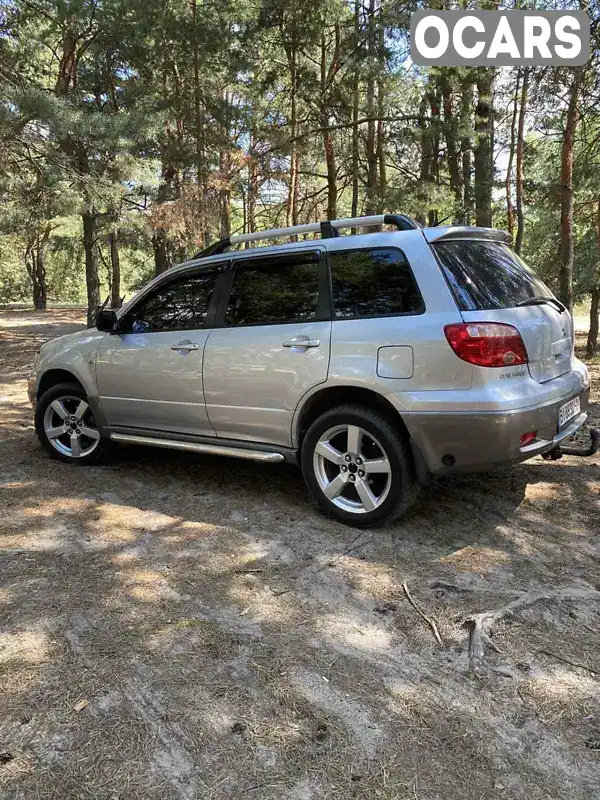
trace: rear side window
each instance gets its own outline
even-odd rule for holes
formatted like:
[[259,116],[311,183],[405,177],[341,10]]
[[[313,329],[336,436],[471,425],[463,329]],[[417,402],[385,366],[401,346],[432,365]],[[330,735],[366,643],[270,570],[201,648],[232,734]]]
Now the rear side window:
[[437,243],[433,245],[458,306],[462,311],[486,310],[510,308],[535,297],[548,297],[552,295],[545,285],[507,245],[497,242],[470,240],[457,240]]
[[310,263],[290,264],[258,264],[246,267],[238,266],[236,269],[225,315],[225,324],[229,326],[270,324],[307,321],[316,320],[319,297],[319,260]]
[[410,267],[401,251],[393,248],[378,248],[365,250],[346,250],[330,253],[330,262],[333,296],[334,317],[340,319],[421,313],[425,308]]
[[128,314],[121,328],[122,332],[144,333],[178,331],[199,329],[203,327],[208,311],[210,300],[215,287],[217,276],[216,271],[192,275],[163,284],[142,300]]

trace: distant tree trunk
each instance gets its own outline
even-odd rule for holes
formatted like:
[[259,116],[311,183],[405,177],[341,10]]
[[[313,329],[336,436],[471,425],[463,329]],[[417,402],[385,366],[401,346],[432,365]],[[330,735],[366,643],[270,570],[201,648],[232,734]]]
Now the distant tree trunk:
[[444,130],[447,147],[447,156],[450,181],[450,186],[455,198],[456,205],[454,218],[458,220],[462,217],[461,210],[463,203],[463,192],[458,138],[456,121],[452,106],[452,89],[447,69],[442,69],[440,79],[443,103],[444,121]]
[[600,200],[598,198],[596,212],[596,257],[597,261],[595,273],[596,275],[596,284],[593,288],[591,293],[590,322],[587,343],[587,356],[591,358],[596,353],[598,341],[599,325],[600,283]]
[[587,344],[586,353],[589,358],[593,357],[596,353],[597,347],[599,327],[599,314],[600,292],[600,287],[595,287],[591,293],[590,318],[589,330],[587,340]]
[[462,81],[461,90],[462,96],[461,100],[460,121],[462,132],[461,144],[463,197],[463,210],[462,219],[465,225],[470,225],[473,211],[473,196],[471,170],[471,161],[472,143],[471,136],[472,122],[473,88],[472,79],[468,74]]
[[321,117],[320,122],[321,126],[327,174],[327,219],[332,220],[337,218],[337,169],[334,145],[331,130],[329,126],[329,99],[333,77],[333,70],[337,70],[337,63],[340,45],[340,27],[336,24],[336,44],[329,71],[327,67],[327,54],[325,34],[323,33],[321,39]]
[[95,318],[96,311],[100,304],[100,285],[98,271],[98,259],[96,246],[97,232],[97,218],[96,213],[93,209],[82,213],[83,233],[83,241],[85,257],[85,265],[87,296],[87,327],[93,327]]
[[507,209],[507,230],[512,240],[514,235],[515,211],[512,201],[512,172],[514,157],[516,146],[516,139],[517,119],[519,115],[519,92],[521,73],[519,68],[516,73],[516,77],[512,117],[510,133],[509,153],[505,181],[505,186]]
[[46,310],[47,304],[47,288],[45,268],[45,257],[47,244],[51,230],[50,225],[47,225],[43,232],[37,234],[36,238],[34,243],[28,247],[26,254],[26,265],[32,284],[32,295],[33,305],[36,310]]
[[524,196],[524,128],[527,105],[527,97],[529,81],[529,68],[524,68],[519,115],[516,157],[516,202],[517,224],[517,234],[515,244],[515,250],[519,255],[521,252],[525,227],[523,194]]
[[118,239],[118,232],[114,230],[109,233],[108,239],[110,251],[111,263],[111,307],[114,309],[121,307],[121,280],[120,263]]
[[154,254],[154,261],[155,267],[154,272],[155,276],[161,274],[170,268],[171,264],[168,255],[167,248],[166,233],[163,228],[159,228],[154,231],[152,238],[152,243]]
[[475,135],[476,139],[474,154],[475,184],[475,208],[476,226],[492,227],[492,195],[494,176],[493,151],[493,126],[494,122],[493,107],[493,96],[494,72],[493,68],[478,68],[476,82],[478,94],[478,99],[475,114]]
[[559,277],[559,289],[560,299],[567,308],[572,312],[573,300],[573,256],[574,252],[573,237],[573,154],[574,142],[579,116],[578,106],[580,73],[576,72],[570,89],[565,130],[563,140],[561,158],[561,190],[560,194],[561,214],[561,231]]

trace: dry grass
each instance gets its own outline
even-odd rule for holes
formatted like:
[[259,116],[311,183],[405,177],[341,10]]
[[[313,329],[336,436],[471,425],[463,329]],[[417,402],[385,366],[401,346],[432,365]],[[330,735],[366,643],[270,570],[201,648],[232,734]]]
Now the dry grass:
[[[500,797],[527,800],[587,800],[597,796],[600,777],[599,677],[543,654],[544,650],[599,670],[600,609],[594,601],[543,602],[499,624],[495,637],[504,654],[489,653],[486,673],[477,679],[468,673],[464,620],[469,614],[502,606],[525,591],[542,586],[600,587],[600,460],[535,461],[505,473],[440,481],[424,492],[410,518],[391,528],[361,534],[322,518],[310,504],[296,469],[141,450],[123,450],[107,465],[81,470],[48,460],[34,440],[24,382],[38,341],[82,325],[77,311],[0,313],[0,800],[178,800],[182,799],[339,800],[477,800]],[[444,648],[402,594],[403,580],[422,609],[437,622]],[[592,406],[591,423],[599,423],[598,405]],[[591,367],[600,377],[600,357]]]

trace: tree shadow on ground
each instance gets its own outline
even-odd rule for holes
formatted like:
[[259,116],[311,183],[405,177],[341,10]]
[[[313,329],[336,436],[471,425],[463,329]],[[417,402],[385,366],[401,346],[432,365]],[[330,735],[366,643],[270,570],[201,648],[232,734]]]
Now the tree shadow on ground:
[[[9,754],[0,767],[0,798],[117,798],[121,800],[193,798],[445,798],[588,798],[594,795],[600,774],[591,744],[600,736],[597,678],[542,653],[542,649],[594,667],[599,627],[598,604],[544,603],[506,622],[496,634],[504,655],[489,653],[484,674],[476,679],[467,671],[465,616],[499,605],[538,585],[600,585],[598,482],[592,465],[571,459],[553,465],[538,461],[501,473],[443,480],[426,490],[406,520],[376,531],[353,530],[321,516],[310,502],[297,468],[125,447],[106,465],[81,469],[50,460],[35,441],[22,388],[12,398],[0,430],[0,751]],[[425,612],[436,619],[444,645],[442,649],[401,591],[404,580]]]

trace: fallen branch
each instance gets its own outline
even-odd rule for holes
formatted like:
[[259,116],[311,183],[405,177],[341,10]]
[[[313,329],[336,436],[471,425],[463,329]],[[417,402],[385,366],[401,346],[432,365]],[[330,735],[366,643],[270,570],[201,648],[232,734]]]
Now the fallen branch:
[[408,601],[418,614],[427,624],[431,629],[436,640],[441,647],[443,647],[443,643],[441,638],[435,621],[424,613],[414,600],[411,595],[406,582],[403,582],[402,587],[405,595]]
[[468,651],[470,668],[473,672],[477,672],[483,660],[488,646],[498,653],[502,652],[492,640],[494,626],[504,618],[512,616],[515,612],[544,600],[563,599],[600,599],[600,592],[581,588],[571,588],[533,592],[527,592],[499,609],[475,614],[466,619],[464,625],[470,628],[469,647]]
[[567,664],[573,667],[587,671],[595,675],[600,675],[600,671],[585,665],[575,662],[569,660],[557,654],[547,650],[542,649],[539,652],[546,655],[559,661]]

